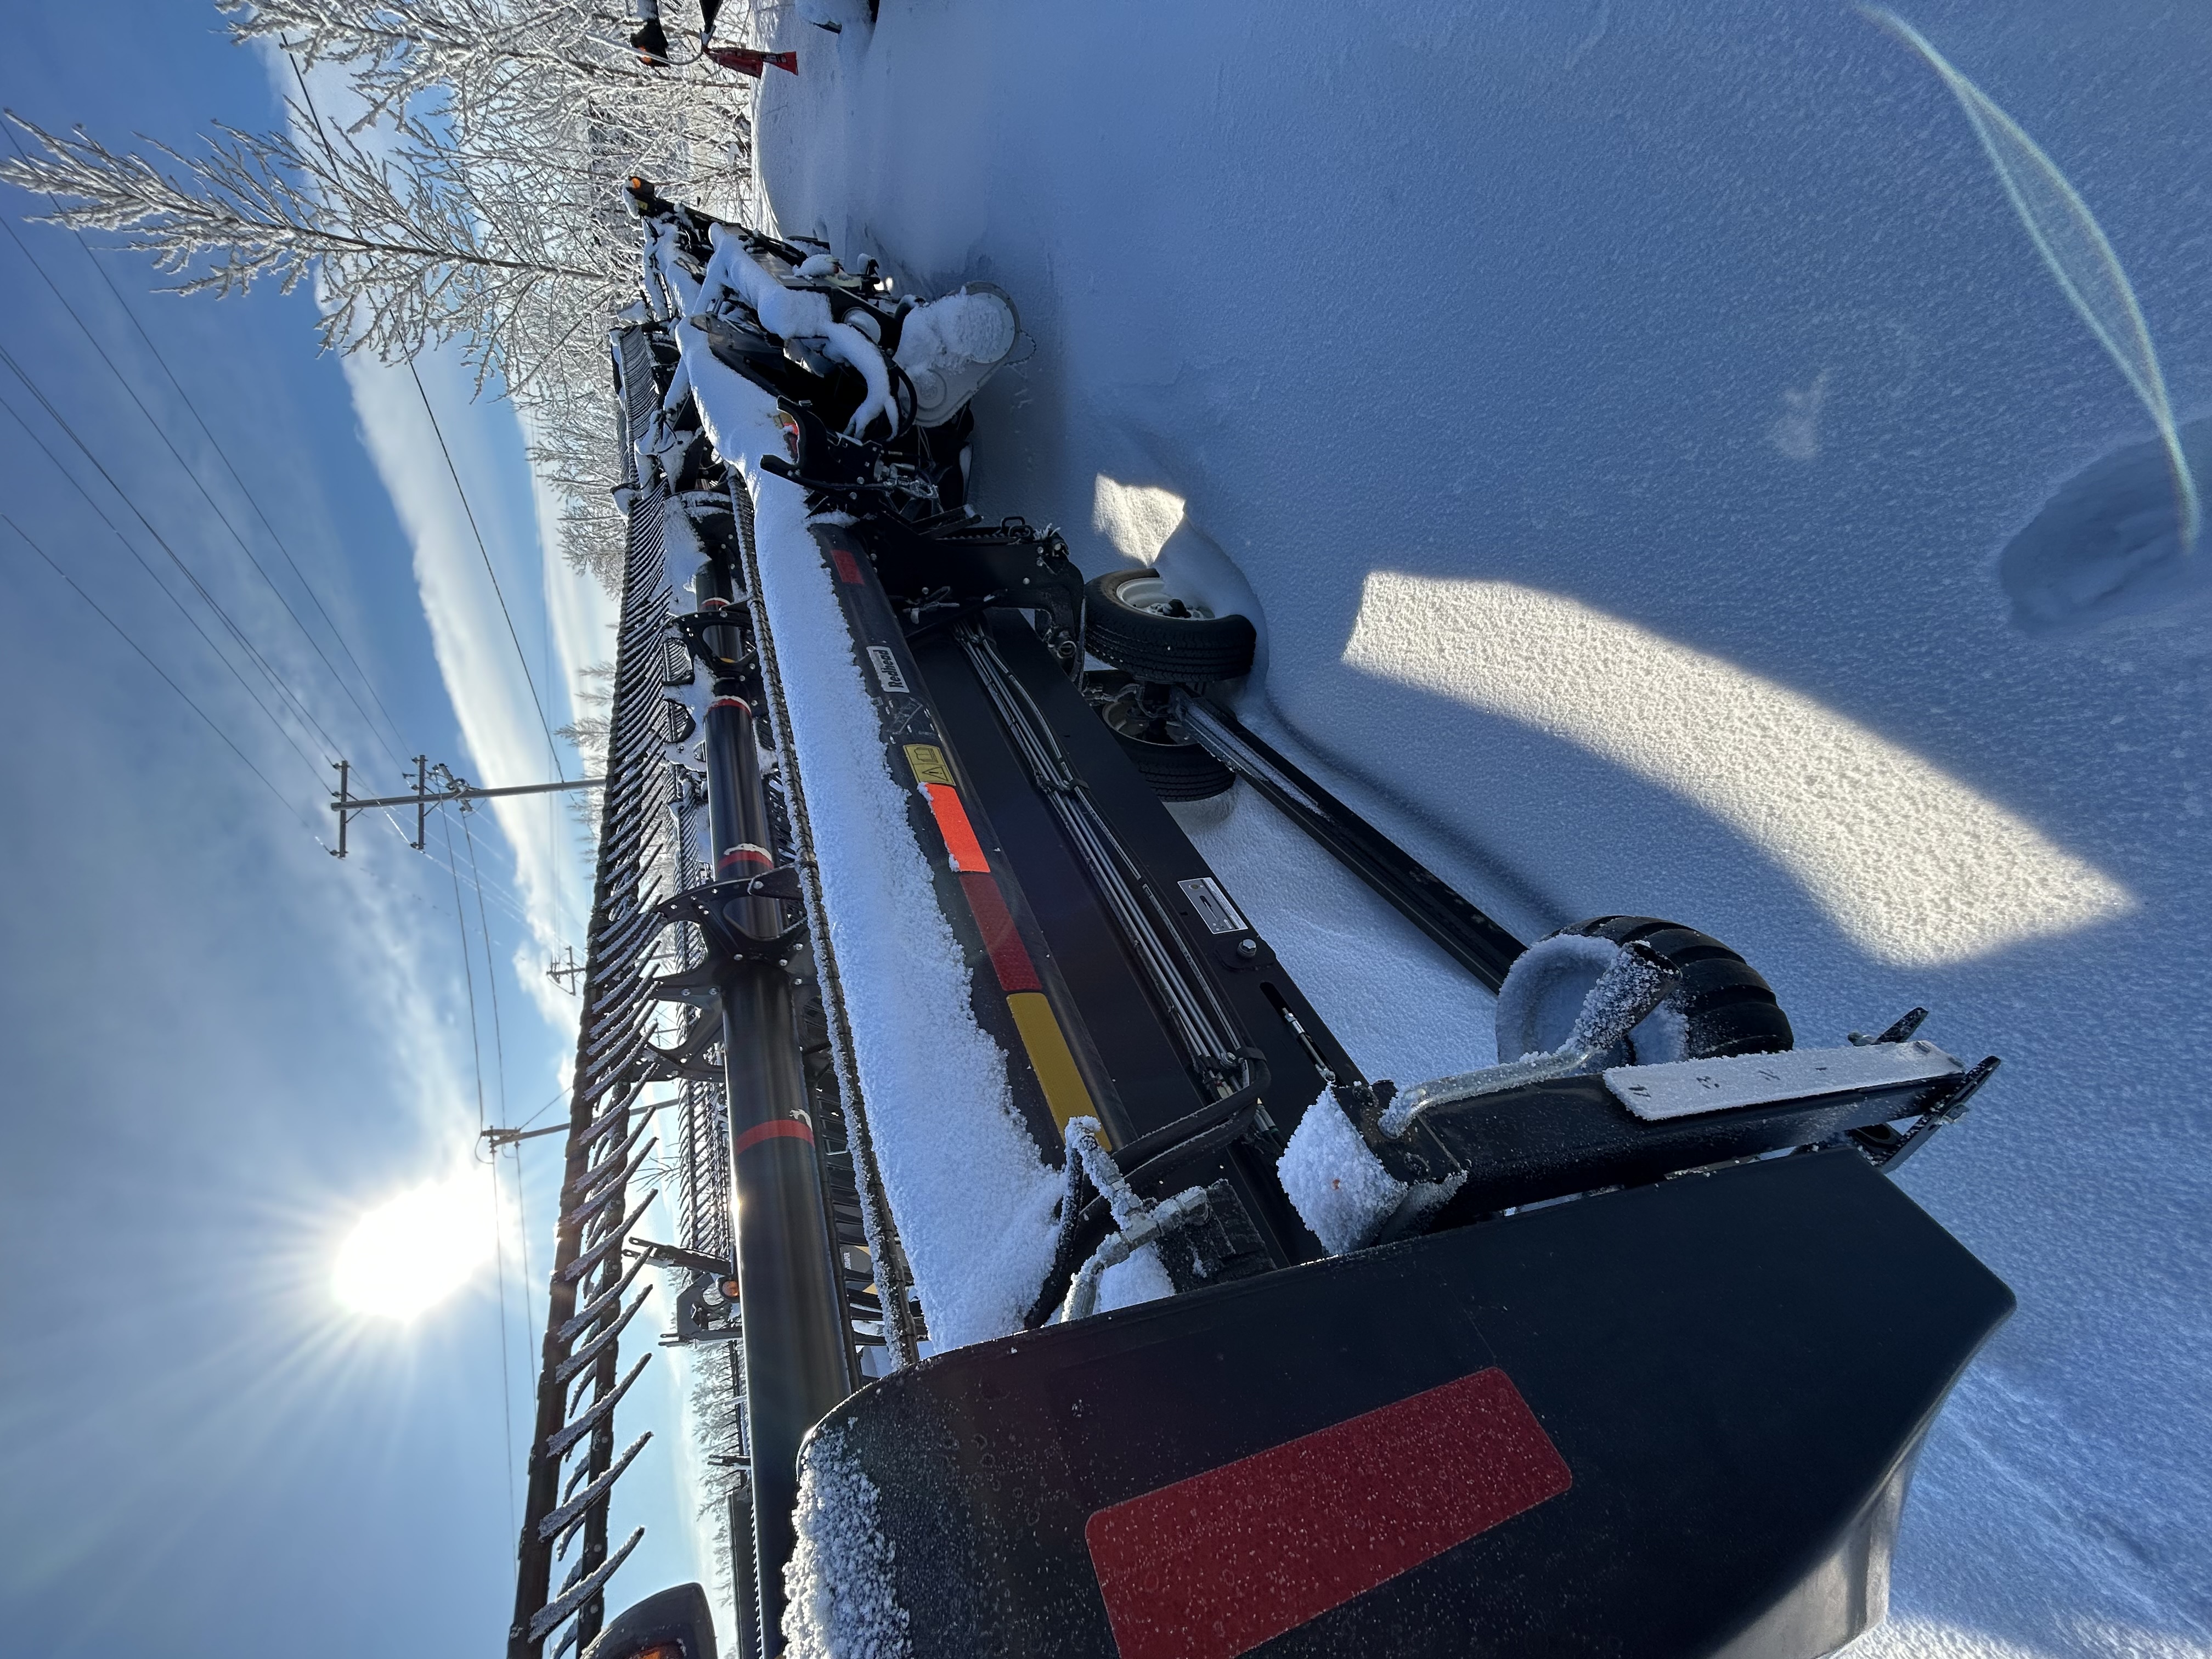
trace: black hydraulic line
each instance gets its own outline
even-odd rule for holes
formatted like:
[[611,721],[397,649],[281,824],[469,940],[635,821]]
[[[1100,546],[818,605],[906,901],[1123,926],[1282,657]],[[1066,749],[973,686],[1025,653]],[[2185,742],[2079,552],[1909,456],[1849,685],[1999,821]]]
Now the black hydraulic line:
[[[1252,1127],[1273,1080],[1261,1051],[1249,1046],[1239,1052],[1248,1068],[1248,1081],[1242,1089],[1106,1154],[1122,1170],[1131,1186],[1142,1192],[1190,1164],[1230,1146]],[[1045,1323],[1062,1301],[1074,1277],[1112,1229],[1111,1209],[1104,1194],[1096,1195],[1077,1212],[1073,1207],[1080,1174],[1080,1162],[1070,1161],[1069,1212],[1065,1213],[1053,1261],[1036,1297],[1024,1319],[1025,1328],[1036,1328]]]
[[1071,850],[1092,881],[1109,915],[1168,1018],[1168,1028],[1196,1078],[1221,1087],[1219,1066],[1241,1043],[1237,1024],[1168,914],[1152,877],[1121,842],[1070,762],[1034,697],[1012,674],[995,643],[971,623],[957,630],[957,637],[1008,737],[1064,833]]
[[1194,1111],[1111,1150],[1114,1160],[1132,1179],[1152,1161],[1172,1149],[1179,1151],[1188,1141],[1249,1104],[1257,1104],[1273,1080],[1262,1051],[1254,1046],[1237,1051],[1247,1068],[1245,1086],[1228,1097],[1209,1103]]
[[1493,992],[1525,947],[1522,942],[1237,720],[1235,715],[1208,699],[1178,697],[1187,727],[1200,744],[1245,781]]
[[[799,1445],[808,1430],[854,1391],[858,1383],[838,1261],[793,1015],[790,979],[776,963],[732,955],[718,974],[735,1197],[737,1277],[745,1321],[744,1412],[752,1458],[754,1547],[760,1628],[770,1655],[781,1650],[785,1565],[794,1550]],[[776,864],[750,707],[735,696],[720,696],[709,705],[703,724],[714,871],[718,882],[763,873]],[[722,914],[734,931],[754,942],[773,941],[786,930],[782,902],[765,896],[728,900]]]

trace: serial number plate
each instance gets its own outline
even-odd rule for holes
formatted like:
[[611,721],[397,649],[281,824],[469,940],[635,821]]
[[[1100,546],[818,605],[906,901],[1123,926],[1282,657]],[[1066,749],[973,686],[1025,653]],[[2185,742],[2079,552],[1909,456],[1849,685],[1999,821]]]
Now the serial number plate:
[[1182,880],[1178,884],[1212,934],[1247,932],[1249,926],[1218,882],[1210,878]]

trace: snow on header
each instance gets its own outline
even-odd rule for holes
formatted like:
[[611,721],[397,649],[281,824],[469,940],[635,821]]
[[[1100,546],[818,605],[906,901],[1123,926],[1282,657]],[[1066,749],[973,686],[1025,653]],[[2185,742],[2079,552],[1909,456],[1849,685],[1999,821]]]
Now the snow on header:
[[877,1524],[878,1492],[845,1445],[841,1428],[817,1430],[802,1449],[799,1496],[795,1516],[797,1542],[785,1571],[787,1599],[783,1625],[789,1659],[892,1659],[908,1651],[907,1613],[896,1604],[891,1566],[894,1551]]
[[852,639],[831,587],[826,562],[806,523],[803,491],[780,477],[754,479],[760,585],[787,707],[838,980],[853,1015],[854,1063],[883,1164],[887,1196],[915,1273],[933,1341],[942,1349],[1015,1331],[1049,1267],[1056,1231],[1052,1211],[1064,1185],[1015,1114],[1005,1052],[975,1022],[969,969],[936,898],[928,864],[909,822],[906,793],[893,778]]

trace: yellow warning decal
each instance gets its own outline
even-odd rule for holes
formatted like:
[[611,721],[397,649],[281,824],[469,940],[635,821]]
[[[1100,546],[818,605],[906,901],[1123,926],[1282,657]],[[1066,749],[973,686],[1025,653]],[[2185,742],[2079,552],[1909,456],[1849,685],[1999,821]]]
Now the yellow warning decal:
[[[1009,1007],[1055,1124],[1064,1133],[1068,1121],[1078,1116],[1097,1116],[1096,1109],[1081,1078],[1069,1045],[1045,995],[1036,992],[1021,992],[1007,996]],[[1107,1144],[1103,1131],[1100,1143]]]
[[903,750],[916,781],[920,784],[953,787],[955,782],[941,750],[935,745],[918,744],[904,745]]

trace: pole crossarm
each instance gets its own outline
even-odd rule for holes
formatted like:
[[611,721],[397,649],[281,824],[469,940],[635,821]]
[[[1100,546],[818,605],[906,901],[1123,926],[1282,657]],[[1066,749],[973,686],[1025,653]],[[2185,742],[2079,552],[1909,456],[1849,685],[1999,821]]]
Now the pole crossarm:
[[385,798],[344,798],[330,802],[330,811],[348,812],[386,806],[415,805],[420,799],[434,805],[441,802],[550,793],[603,787],[606,781],[601,777],[499,787],[466,787],[428,791],[420,798],[414,793]]
[[[349,793],[349,762],[331,763],[341,779],[328,807],[338,816],[338,846],[331,850],[333,857],[348,857],[348,829],[354,816],[364,811],[398,806],[414,806],[417,815],[417,833],[410,844],[416,851],[423,850],[425,822],[430,807],[447,803],[605,787],[605,778],[586,778],[526,785],[480,787],[454,775],[447,766],[427,767],[427,757],[417,756],[415,788],[407,794],[374,798],[356,797]],[[434,787],[431,781],[433,775],[444,781]]]
[[480,1137],[491,1149],[495,1150],[525,1140],[550,1134],[566,1133],[569,1126],[565,1121],[535,1129],[517,1129],[503,1127],[488,1127],[480,1132]]

